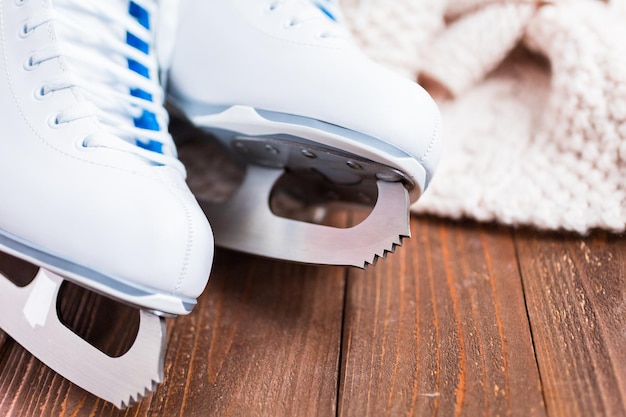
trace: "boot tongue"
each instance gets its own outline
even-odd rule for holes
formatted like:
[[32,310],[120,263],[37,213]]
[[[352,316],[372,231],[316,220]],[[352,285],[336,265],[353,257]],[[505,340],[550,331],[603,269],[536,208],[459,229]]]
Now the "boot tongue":
[[[82,33],[76,33],[74,25],[58,25],[57,30],[58,39],[65,49],[71,52],[66,55],[67,64],[82,78],[82,83],[99,92],[108,91],[129,95],[147,102],[163,101],[163,93],[155,96],[154,92],[159,90],[159,77],[155,44],[155,27],[158,23],[154,11],[157,6],[151,7],[154,0],[131,1],[127,0],[81,0],[82,4],[77,7],[77,0],[53,0],[54,7],[62,18],[80,23]],[[167,128],[167,121],[153,112],[136,105],[132,106],[132,111],[126,111],[130,106],[121,105],[114,115],[121,125],[157,132]],[[115,65],[117,71],[129,70],[145,78],[153,86],[148,88],[138,85],[130,85],[121,77],[115,77],[115,71],[98,70],[107,66]],[[143,138],[131,138],[124,139],[143,148],[159,153],[163,152],[162,142]],[[126,56],[106,47],[114,43],[129,45],[138,53],[135,57]],[[99,12],[106,8],[106,13]]]
[[159,78],[165,90],[165,84],[167,80],[167,73],[170,69],[173,57],[178,21],[178,12],[179,0],[159,0],[159,11],[158,20],[155,19],[154,29],[156,40],[156,53],[161,73]]
[[336,0],[309,0],[319,9],[330,19],[340,24],[344,24],[344,18],[339,5]]
[[[127,30],[125,36],[126,43],[147,55],[157,55],[154,49],[155,31],[154,27],[157,19],[144,8],[134,1],[127,2],[128,12],[140,25],[150,32],[152,39],[142,39],[131,31]],[[145,110],[138,116],[133,117],[133,122],[135,126],[140,128],[157,131],[161,130],[161,125],[158,121],[154,113]],[[128,61],[128,68],[147,78],[156,80],[158,81],[160,74],[156,73],[137,61],[129,58]],[[151,94],[139,88],[130,88],[130,95],[150,101],[156,100]],[[138,141],[137,145],[156,152],[162,152],[162,150],[157,142],[152,141],[144,142]]]

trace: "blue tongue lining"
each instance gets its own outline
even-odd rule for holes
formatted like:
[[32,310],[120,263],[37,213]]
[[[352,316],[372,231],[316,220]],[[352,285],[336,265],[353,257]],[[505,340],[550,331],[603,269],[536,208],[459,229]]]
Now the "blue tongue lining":
[[[143,110],[142,114],[138,117],[134,117],[134,125],[139,128],[156,131],[160,131],[161,128],[157,120],[156,114],[147,110]],[[144,28],[150,30],[151,26],[150,21],[150,15],[148,11],[133,1],[130,1],[128,11]],[[127,44],[147,55],[150,55],[150,45],[145,41],[141,39],[131,32],[127,32],[126,37]],[[136,145],[142,148],[159,153],[163,153],[163,143],[153,140],[146,141],[136,140]],[[135,60],[128,58],[128,68],[133,71],[149,79],[151,78],[150,72],[148,68]],[[132,96],[148,101],[153,101],[153,95],[139,88],[134,88],[129,91]]]
[[325,0],[312,0],[313,4],[319,9],[330,19],[336,22],[338,21],[337,16],[336,16],[322,3],[326,3],[328,4],[332,2],[328,0],[324,1]]
[[135,18],[144,28],[150,30],[150,17],[148,11],[140,6],[136,3],[130,0],[129,9],[129,14]]

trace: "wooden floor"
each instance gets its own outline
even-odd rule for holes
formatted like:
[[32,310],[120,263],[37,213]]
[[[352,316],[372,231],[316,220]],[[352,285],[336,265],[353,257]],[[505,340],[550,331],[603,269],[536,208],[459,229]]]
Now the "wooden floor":
[[[367,270],[293,265],[227,251],[218,251],[210,284],[191,315],[167,321],[168,347],[165,362],[165,380],[156,391],[137,406],[123,412],[99,400],[49,370],[0,331],[0,416],[358,416],[626,416],[626,238],[597,232],[588,238],[426,218],[412,219],[413,238],[386,260]],[[82,308],[94,305],[88,295],[77,292],[69,304],[79,316]]]

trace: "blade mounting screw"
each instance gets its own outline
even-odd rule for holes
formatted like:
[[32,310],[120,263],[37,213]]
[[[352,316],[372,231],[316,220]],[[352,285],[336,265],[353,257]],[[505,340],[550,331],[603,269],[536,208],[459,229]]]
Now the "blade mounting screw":
[[308,158],[313,159],[317,158],[317,155],[311,151],[307,149],[302,149],[301,151],[302,155]]
[[354,161],[348,160],[346,163],[349,168],[356,170],[362,170],[362,166]]

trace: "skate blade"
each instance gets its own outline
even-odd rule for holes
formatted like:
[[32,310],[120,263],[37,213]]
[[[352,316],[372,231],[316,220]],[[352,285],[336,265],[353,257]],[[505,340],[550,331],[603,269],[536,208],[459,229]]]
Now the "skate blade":
[[163,365],[165,350],[165,325],[163,319],[140,309],[139,331],[131,348],[122,356],[113,358],[98,350],[60,322],[57,311],[57,299],[63,279],[58,275],[40,268],[35,279],[24,287],[18,287],[6,277],[0,275],[0,293],[3,299],[0,305],[0,327],[28,351],[53,370],[87,391],[123,409],[133,405],[155,388],[163,380]]
[[408,192],[401,182],[377,181],[378,197],[375,206],[367,218],[356,226],[344,229],[302,222],[277,216],[269,208],[269,196],[275,184],[283,173],[282,169],[267,168],[256,165],[249,165],[243,182],[229,199],[221,203],[204,202],[200,203],[212,226],[216,244],[226,248],[277,259],[304,263],[349,266],[364,268],[369,264],[374,264],[378,258],[384,257],[402,243],[402,238],[410,236],[409,215],[409,197]]

